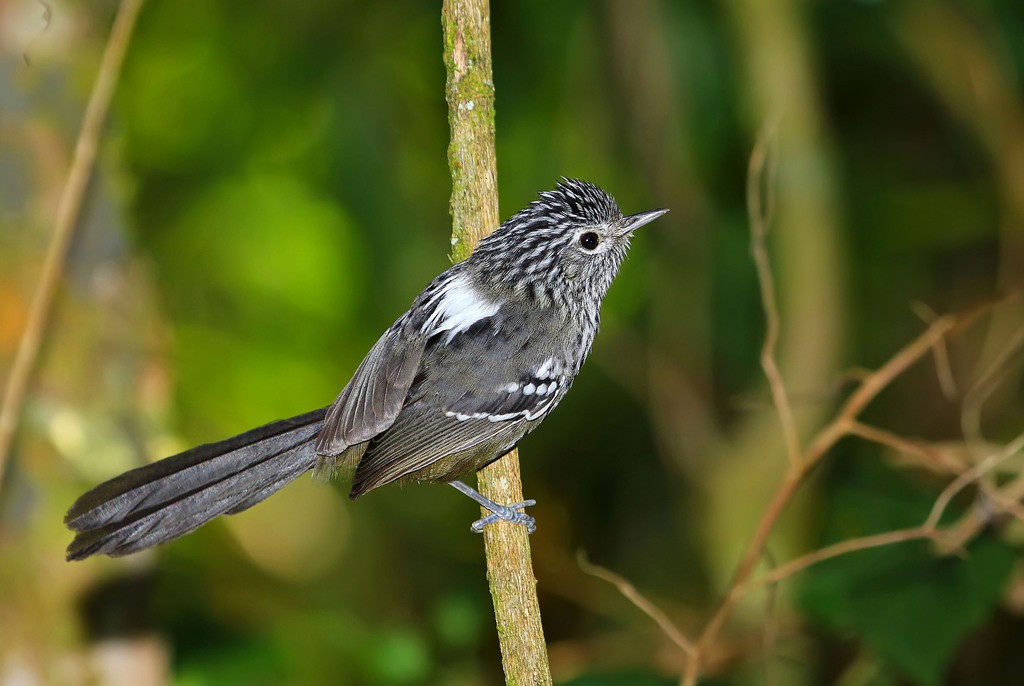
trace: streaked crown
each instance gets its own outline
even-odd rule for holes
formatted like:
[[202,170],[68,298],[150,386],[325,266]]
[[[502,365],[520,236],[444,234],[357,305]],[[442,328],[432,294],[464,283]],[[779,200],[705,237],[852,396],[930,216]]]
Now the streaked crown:
[[556,305],[571,309],[599,307],[626,254],[633,230],[666,212],[662,210],[624,217],[613,197],[594,184],[564,177],[554,190],[539,193],[539,198],[505,222],[493,233],[483,240],[467,261],[467,265],[481,281],[499,292],[534,299],[539,306]]

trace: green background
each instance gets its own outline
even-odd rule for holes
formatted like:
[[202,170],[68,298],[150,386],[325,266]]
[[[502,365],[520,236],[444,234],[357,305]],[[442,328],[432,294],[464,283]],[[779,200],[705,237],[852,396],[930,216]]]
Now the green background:
[[[62,513],[80,492],[136,464],[329,403],[375,340],[449,260],[447,126],[438,2],[148,0],[132,40],[60,296],[0,496],[0,683],[25,672],[45,683],[111,683],[109,664],[147,666],[173,684],[493,684],[502,678],[479,537],[468,532],[475,506],[450,489],[415,485],[387,488],[350,504],[346,487],[300,480],[261,505],[153,552],[124,559],[64,563]],[[642,231],[609,296],[592,358],[559,411],[521,445],[525,494],[538,500],[534,560],[555,682],[577,686],[677,683],[683,654],[613,588],[580,572],[576,552],[627,577],[692,637],[713,612],[787,460],[758,359],[766,322],[750,253],[745,188],[749,155],[763,123],[774,123],[777,203],[771,246],[782,320],[779,355],[805,443],[835,411],[861,368],[876,368],[925,327],[922,314],[962,311],[1020,287],[1024,272],[1024,5],[1018,1],[528,1],[492,7],[499,191],[504,219],[566,175],[592,180],[613,194],[626,213],[667,206],[673,212]],[[707,684],[1007,684],[1024,682],[1024,584],[1020,522],[997,517],[957,555],[941,556],[920,542],[838,557],[742,603],[713,655]],[[0,371],[9,369],[52,224],[54,208],[115,7],[113,2],[53,3],[48,25],[40,3],[0,1]],[[1024,429],[1019,339],[1024,311],[1013,301],[954,339],[948,350],[955,388],[943,388],[930,356],[899,378],[863,420],[976,462]],[[920,524],[952,475],[851,438],[829,455],[788,509],[770,545],[764,569],[831,542]],[[980,404],[970,390],[1005,350],[997,389]],[[942,520],[954,524],[973,504],[969,487]],[[1022,467],[1011,458],[991,478],[1008,483]]]

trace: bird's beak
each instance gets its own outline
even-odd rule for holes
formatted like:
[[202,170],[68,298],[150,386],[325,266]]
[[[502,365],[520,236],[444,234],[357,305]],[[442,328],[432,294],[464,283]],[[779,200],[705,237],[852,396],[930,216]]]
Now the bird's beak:
[[647,224],[667,213],[669,209],[657,209],[636,214],[624,217],[622,227],[619,235],[626,235]]

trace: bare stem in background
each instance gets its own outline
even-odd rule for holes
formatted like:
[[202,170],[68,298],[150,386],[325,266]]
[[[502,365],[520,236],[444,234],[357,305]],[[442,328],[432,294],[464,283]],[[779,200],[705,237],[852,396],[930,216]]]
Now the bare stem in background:
[[[447,71],[447,98],[451,136],[448,153],[453,184],[451,204],[453,223],[453,259],[464,259],[482,238],[499,225],[494,124],[494,88],[491,65],[489,0],[444,0],[442,11],[444,38],[444,59]],[[488,574],[505,677],[508,684],[540,685],[552,683],[543,631],[526,527],[504,522],[485,527],[484,536]],[[518,452],[514,450],[478,473],[478,488],[485,496],[499,503],[510,503],[523,501]]]
[[[925,331],[906,345],[877,370],[867,374],[829,422],[825,424],[796,459],[791,459],[789,468],[766,507],[744,552],[722,602],[705,626],[688,661],[681,683],[685,686],[694,686],[705,669],[706,655],[710,654],[740,599],[755,588],[773,584],[818,562],[858,550],[925,538],[939,541],[938,520],[954,493],[1021,449],[1016,441],[1001,452],[961,475],[937,500],[931,516],[919,527],[848,540],[809,553],[784,564],[755,582],[750,581],[782,514],[804,482],[809,472],[844,437],[866,432],[857,419],[870,402],[911,366],[932,351],[953,332],[976,321],[979,313],[991,309],[983,306],[958,317],[946,316],[935,318]],[[755,261],[764,260],[758,267],[761,287],[771,293],[775,291],[763,244],[764,218],[760,198],[768,158],[760,142],[752,154],[749,172],[748,189],[759,189],[757,194],[749,193],[752,230],[752,244]],[[770,364],[766,369],[784,431],[795,431],[792,418],[778,402],[780,380],[774,380],[769,372]],[[767,319],[772,320],[773,299],[763,292]],[[1003,497],[1012,495],[1004,489]],[[880,436],[868,431],[876,440]]]
[[773,146],[776,136],[775,125],[770,124],[763,127],[750,157],[748,170],[747,198],[749,218],[751,226],[751,249],[756,268],[763,306],[766,317],[766,333],[760,356],[760,363],[768,381],[773,401],[782,426],[790,466],[796,465],[800,458],[800,441],[786,387],[776,360],[776,350],[781,326],[770,259],[768,253],[766,239],[774,214],[775,159]]
[[[892,34],[921,69],[923,85],[930,86],[937,98],[960,123],[966,133],[972,136],[987,154],[995,189],[998,193],[998,254],[997,288],[1006,294],[1024,289],[1024,178],[1024,103],[1018,86],[1019,75],[1008,55],[1013,53],[1002,31],[984,30],[982,23],[964,20],[964,14],[946,3],[909,2],[900,4],[893,16]],[[1024,301],[999,309],[989,323],[981,361],[984,366],[1003,349],[1003,343],[1016,335],[1024,325]],[[1002,375],[1006,389],[1015,388],[1024,372],[1024,365],[1019,357]],[[965,401],[966,414],[969,418],[974,409]],[[966,425],[965,429],[973,433],[980,428]]]
[[120,5],[102,59],[97,78],[87,105],[67,181],[62,191],[56,213],[54,233],[47,252],[37,288],[34,293],[27,320],[5,388],[0,414],[0,487],[3,480],[6,465],[29,383],[37,361],[40,347],[50,318],[57,289],[65,266],[67,254],[97,154],[98,143],[132,32],[143,0],[123,0]]
[[[723,629],[742,598],[758,588],[770,587],[823,561],[858,551],[916,540],[931,540],[942,554],[961,550],[998,511],[1020,518],[1024,513],[1020,501],[1024,496],[1024,476],[998,489],[982,479],[1002,463],[1024,450],[1024,433],[971,467],[962,464],[938,450],[884,430],[864,425],[856,419],[870,402],[910,367],[947,340],[948,336],[977,321],[979,313],[991,309],[986,306],[959,316],[946,316],[935,319],[925,331],[906,345],[877,370],[866,375],[830,421],[822,427],[806,449],[793,461],[764,511],[721,604],[706,624],[696,644],[685,637],[659,608],[652,604],[626,578],[579,560],[582,570],[612,583],[630,601],[658,623],[667,636],[685,652],[688,661],[680,684],[694,686],[701,675],[708,671],[710,656],[714,655]],[[803,484],[809,472],[842,438],[856,436],[913,456],[931,468],[958,475],[938,496],[928,517],[919,526],[844,540],[797,557],[756,579],[751,578],[766,550],[768,542],[782,513]],[[940,520],[955,495],[971,484],[976,484],[985,500],[948,528],[939,528]],[[752,164],[752,173],[760,175],[760,167]],[[784,427],[787,421],[780,413]]]
[[662,610],[640,593],[628,579],[610,570],[591,563],[581,551],[577,558],[577,562],[581,570],[585,573],[600,579],[616,587],[622,595],[641,611],[654,621],[668,638],[684,652],[688,657],[692,657],[696,651],[696,647],[668,617]]

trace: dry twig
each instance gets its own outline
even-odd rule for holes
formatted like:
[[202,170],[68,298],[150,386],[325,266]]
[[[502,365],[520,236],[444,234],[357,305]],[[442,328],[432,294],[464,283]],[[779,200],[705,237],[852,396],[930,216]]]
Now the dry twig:
[[[913,364],[931,351],[937,350],[952,332],[974,321],[979,313],[988,308],[980,308],[959,317],[947,316],[935,318],[924,332],[901,349],[880,368],[864,376],[854,391],[842,405],[833,419],[821,428],[802,453],[790,458],[790,466],[765,509],[743,554],[723,600],[702,631],[681,682],[685,686],[695,685],[701,673],[703,656],[710,652],[740,598],[752,589],[774,583],[823,560],[854,551],[910,540],[936,537],[936,531],[930,520],[923,526],[844,541],[795,559],[772,571],[756,583],[749,582],[751,575],[764,554],[768,540],[779,518],[810,471],[841,439],[858,431],[871,434],[856,420],[870,402]],[[761,215],[759,195],[767,156],[762,149],[765,144],[760,140],[751,157],[748,202],[752,203],[751,218],[752,243],[769,327],[778,326],[778,314],[774,307],[772,275],[763,263],[767,258],[763,245],[765,227]],[[796,429],[786,400],[784,384],[771,363],[771,352],[777,332],[766,334],[766,344],[762,351],[762,360],[784,431],[790,437],[795,435]],[[758,194],[751,193],[751,188],[758,188]],[[792,447],[792,438],[787,439],[787,445]]]
[[747,192],[748,211],[751,227],[751,249],[756,268],[766,319],[766,333],[760,356],[760,363],[768,381],[773,401],[780,419],[791,466],[796,465],[800,454],[799,436],[785,384],[775,358],[781,324],[776,299],[774,280],[766,243],[767,234],[774,216],[774,185],[775,163],[773,147],[776,127],[770,124],[762,129],[749,160]]
[[123,0],[119,7],[102,59],[96,82],[91,93],[77,140],[72,164],[57,207],[54,233],[47,251],[38,286],[33,295],[28,317],[6,385],[0,415],[0,486],[27,390],[38,356],[39,350],[50,318],[56,293],[64,268],[68,251],[97,154],[98,143],[142,0]]
[[780,581],[823,561],[854,552],[908,541],[932,537],[935,532],[924,526],[916,527],[849,539],[813,551],[776,568],[759,579],[743,587],[741,592],[746,592],[757,587],[776,584]]
[[652,602],[640,593],[632,583],[624,577],[608,569],[589,562],[584,552],[580,551],[577,556],[578,565],[583,572],[600,579],[616,587],[622,595],[657,624],[664,634],[690,658],[695,654],[696,647],[668,617],[665,613]]
[[[946,343],[944,339],[937,342],[933,350],[934,361],[939,384],[944,396],[948,400],[953,400],[957,394],[957,388],[953,374]],[[937,313],[924,303],[918,301],[911,303],[911,308],[925,323],[930,324],[938,317]]]

